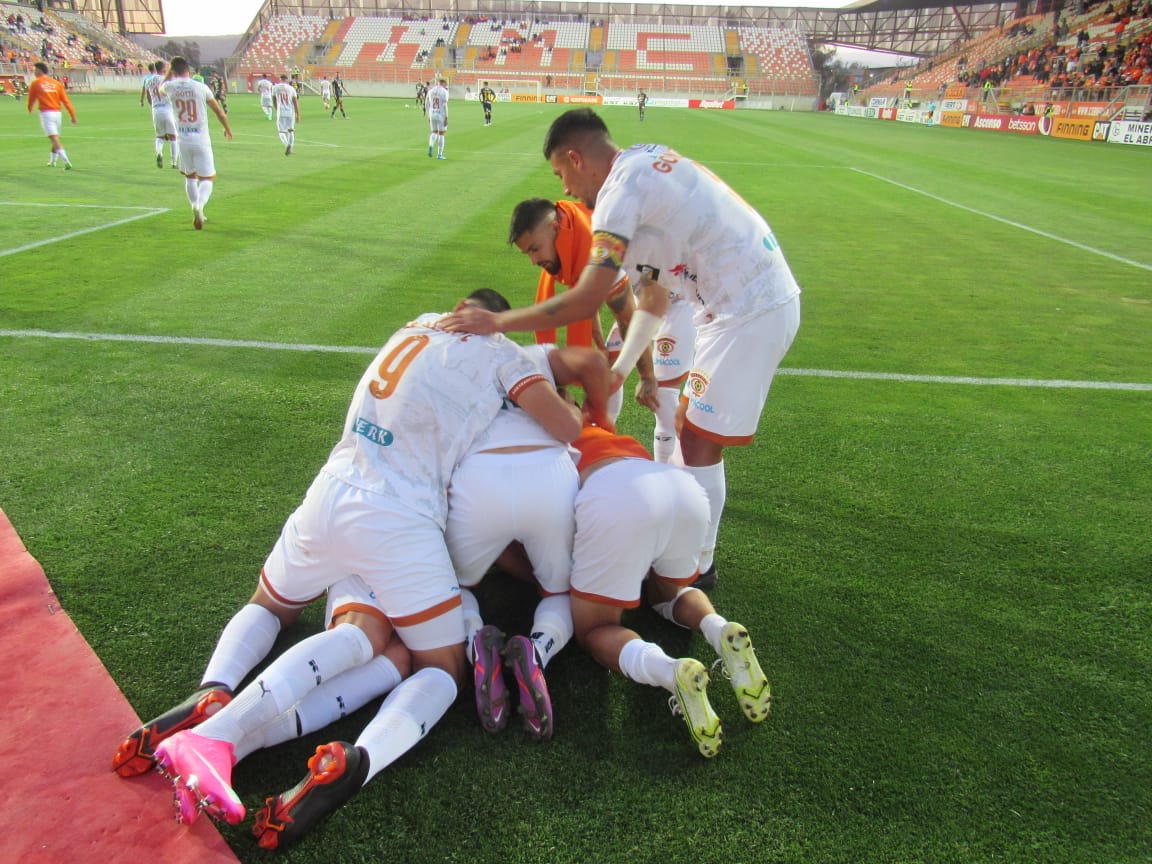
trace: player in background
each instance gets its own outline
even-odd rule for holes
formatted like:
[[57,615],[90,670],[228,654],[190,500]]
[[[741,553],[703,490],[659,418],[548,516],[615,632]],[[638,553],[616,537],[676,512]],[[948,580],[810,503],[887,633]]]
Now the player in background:
[[479,91],[479,98],[482,104],[485,120],[485,126],[490,126],[492,118],[492,107],[496,97],[496,92],[489,87],[489,82],[485,81],[482,87]]
[[262,73],[256,84],[256,88],[259,95],[260,105],[267,119],[272,120],[274,116],[274,106],[272,98],[272,89],[275,84]]
[[144,107],[147,97],[147,87],[149,79],[155,74],[155,64],[150,62],[147,66],[147,71],[141,80],[140,102],[140,106]]
[[193,211],[193,228],[202,230],[205,220],[204,210],[213,191],[216,172],[208,122],[208,111],[214,113],[223,127],[226,140],[232,140],[232,133],[228,119],[206,85],[190,78],[190,65],[184,57],[173,57],[166,80],[159,88],[160,93],[170,100],[173,107],[180,161],[180,169],[185,178],[186,194]]
[[332,88],[332,83],[325,75],[320,83],[320,94],[322,101],[325,110],[330,110],[331,106]]
[[273,86],[272,92],[273,100],[277,113],[277,123],[279,138],[285,146],[285,156],[291,155],[294,147],[294,132],[295,126],[299,121],[299,99],[297,91],[290,83],[286,74],[281,74],[279,83]]
[[639,119],[642,123],[645,118],[646,105],[648,100],[647,94],[643,90],[639,90],[637,97],[637,102],[639,115]]
[[588,423],[573,445],[579,452],[581,487],[576,499],[576,524],[571,591],[574,632],[579,644],[604,666],[636,682],[668,689],[673,712],[683,717],[700,753],[708,759],[718,752],[723,736],[721,724],[707,697],[709,674],[703,664],[691,657],[675,659],[621,623],[624,610],[638,607],[644,589],[655,612],[685,628],[699,630],[719,657],[748,720],[762,722],[770,711],[771,691],[755,655],[746,628],[717,614],[706,594],[691,585],[697,573],[697,559],[709,521],[709,505],[705,493],[690,475],[676,467],[654,462],[636,440]]
[[[554,296],[557,284],[569,287],[574,286],[588,261],[592,237],[589,210],[582,203],[535,198],[522,201],[514,209],[509,230],[509,243],[528,256],[533,265],[541,268],[535,302],[542,302]],[[598,311],[590,318],[570,323],[565,329],[565,343],[570,346],[595,347],[612,357],[609,348],[612,337],[605,343]],[[614,333],[626,333],[635,307],[626,272],[622,270],[605,303],[615,319]],[[653,370],[651,352],[643,352],[636,363],[640,378],[636,391],[637,402],[653,411],[657,411],[657,380]],[[559,343],[559,334],[555,327],[535,331],[534,337],[538,344]],[[609,400],[608,417],[614,422],[622,407],[622,390],[617,390]]]
[[[700,561],[702,584],[715,583],[715,543],[726,497],[723,449],[752,442],[776,370],[792,343],[800,324],[800,290],[776,239],[764,218],[710,171],[664,145],[646,144],[623,150],[613,142],[602,119],[588,108],[565,112],[553,122],[545,138],[544,153],[566,192],[593,208],[590,260],[574,289],[530,308],[491,313],[469,308],[447,318],[444,327],[482,333],[528,330],[566,323],[591,315],[612,291],[621,265],[636,279],[651,269],[647,256],[685,268],[696,328],[694,364],[681,395],[679,440],[684,466],[707,492],[711,516]],[[642,297],[614,369],[622,376],[657,333],[668,302],[668,289],[651,279],[646,289],[650,307]]]
[[429,137],[428,156],[432,157],[435,148],[437,159],[444,160],[445,135],[448,123],[447,110],[449,96],[446,84],[446,79],[441,78],[436,85],[429,88],[425,96],[426,114],[428,118],[431,132]]
[[[253,683],[192,731],[180,731],[156,747],[157,763],[179,779],[177,793],[183,821],[196,819],[199,802],[234,825],[246,815],[229,782],[237,747],[323,682],[370,661],[397,634],[410,651],[414,673],[395,688],[354,745],[336,741],[319,747],[303,782],[275,798],[259,813],[254,830],[264,848],[277,848],[294,841],[422,739],[452,705],[466,668],[460,593],[443,535],[451,469],[498,413],[505,398],[512,398],[558,440],[572,440],[579,432],[580,416],[547,382],[519,347],[505,338],[462,338],[436,327],[442,315],[424,314],[392,335],[363,374],[353,396],[340,439],[266,561],[258,583],[263,606],[299,607],[351,573],[357,573],[375,599],[350,622],[310,637],[280,655]],[[461,303],[489,302],[486,290]]]
[[425,102],[425,98],[428,88],[423,81],[418,81],[415,86],[416,101],[421,108],[426,117],[427,112]]
[[333,105],[330,115],[330,119],[334,119],[336,111],[339,110],[343,118],[347,120],[347,115],[344,108],[343,101],[343,97],[345,94],[345,87],[343,82],[337,74],[332,82]]
[[65,170],[69,170],[73,167],[60,140],[60,131],[63,107],[69,113],[72,125],[78,124],[75,110],[62,83],[48,75],[48,66],[43,62],[36,62],[33,67],[37,74],[28,90],[27,107],[30,114],[35,106],[39,109],[41,126],[51,143],[51,153],[48,167],[55,167],[58,161],[63,163]]
[[[575,528],[574,503],[579,481],[567,447],[513,401],[509,401],[454,470],[448,494],[449,510],[445,538],[462,589],[468,657],[473,666],[476,706],[483,727],[492,734],[504,729],[509,715],[509,691],[504,682],[504,664],[510,666],[517,684],[521,719],[532,738],[549,741],[555,728],[552,704],[544,674],[548,662],[572,639],[571,610],[568,593],[572,561],[572,541]],[[529,636],[515,635],[508,638],[494,625],[485,626],[473,590],[498,558],[503,569],[535,584],[542,598],[536,607]],[[535,345],[523,350],[534,360],[541,374],[555,385],[581,384],[592,412],[603,417],[611,382],[606,358],[594,349]],[[503,553],[515,542],[524,556]]]
[[176,128],[170,100],[160,91],[160,85],[164,82],[167,68],[165,61],[159,60],[154,65],[154,74],[146,79],[144,88],[151,108],[155,134],[154,145],[157,168],[163,168],[163,150],[165,142],[169,143],[171,166],[174,170],[179,166],[179,151],[176,133]]
[[208,83],[215,99],[216,99],[224,113],[228,113],[227,97],[228,87],[226,78],[222,73],[214,71],[211,75]]

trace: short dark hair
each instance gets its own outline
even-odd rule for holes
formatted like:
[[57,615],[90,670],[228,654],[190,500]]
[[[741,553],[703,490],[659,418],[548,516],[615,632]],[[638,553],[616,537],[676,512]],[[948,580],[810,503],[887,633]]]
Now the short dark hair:
[[551,213],[555,213],[556,205],[552,200],[543,198],[532,198],[520,202],[514,209],[510,223],[508,241],[509,245],[514,244],[519,237],[526,232],[534,229]]
[[474,291],[468,295],[467,299],[475,302],[476,304],[489,311],[498,313],[509,310],[511,307],[509,301],[501,294],[493,289],[484,288]]
[[606,138],[610,137],[606,124],[594,111],[588,108],[581,108],[567,111],[554,120],[547,133],[543,150],[545,158],[550,159],[553,152],[561,147],[571,144],[576,138],[591,134],[601,135]]
[[181,56],[175,56],[171,58],[171,69],[174,76],[181,76],[187,73],[190,67],[187,59]]
[[34,69],[42,74],[47,75],[48,73],[48,67],[45,63],[41,62],[36,62],[34,65]]
[[165,61],[161,60],[157,60],[153,65],[154,69],[157,74],[164,72],[166,65]]

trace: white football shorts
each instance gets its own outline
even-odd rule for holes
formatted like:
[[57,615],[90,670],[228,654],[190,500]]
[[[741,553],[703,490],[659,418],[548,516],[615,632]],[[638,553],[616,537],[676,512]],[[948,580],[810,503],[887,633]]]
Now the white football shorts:
[[410,650],[428,650],[462,643],[466,640],[460,593],[441,529],[435,521],[415,513],[388,498],[345,483],[321,471],[309,489],[304,500],[287,521],[261,572],[261,584],[274,598],[288,606],[303,605],[349,577],[357,576],[369,593],[367,601],[353,581],[341,586],[337,603],[372,603],[385,615]]
[[798,294],[782,305],[749,319],[722,318],[697,327],[694,362],[681,394],[681,403],[687,403],[685,423],[703,437],[726,446],[749,444],[754,437],[773,377],[794,339],[800,325],[800,302]]
[[650,569],[663,578],[688,584],[694,579],[710,516],[707,497],[702,487],[682,468],[641,459],[627,458],[601,467],[588,476],[576,499],[576,518],[571,595],[594,602],[630,609],[639,605],[642,584]]

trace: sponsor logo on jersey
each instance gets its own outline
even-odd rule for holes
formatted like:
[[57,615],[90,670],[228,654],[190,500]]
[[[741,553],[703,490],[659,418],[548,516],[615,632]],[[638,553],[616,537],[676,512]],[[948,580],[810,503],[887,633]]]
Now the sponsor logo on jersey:
[[676,341],[673,337],[664,336],[657,339],[655,343],[655,347],[658,354],[662,357],[667,357],[674,352],[676,345]]
[[676,264],[669,272],[673,275],[685,279],[694,283],[697,281],[697,275],[689,270],[685,264]]
[[357,418],[353,426],[354,432],[381,446],[390,446],[394,441],[394,437],[393,433],[363,418]]

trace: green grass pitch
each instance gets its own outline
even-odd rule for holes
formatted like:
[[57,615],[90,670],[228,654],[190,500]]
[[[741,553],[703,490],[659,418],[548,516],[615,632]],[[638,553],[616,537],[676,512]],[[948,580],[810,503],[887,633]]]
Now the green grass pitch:
[[[571,645],[548,669],[558,717],[555,742],[534,747],[517,728],[491,739],[480,730],[467,693],[431,735],[282,860],[289,862],[885,862],[1146,862],[1152,855],[1151,583],[1152,569],[1152,151],[1125,147],[777,112],[651,110],[642,126],[631,109],[603,110],[618,142],[662,141],[707,164],[767,216],[804,290],[802,330],[775,384],[754,446],[728,451],[728,505],[720,536],[717,608],[750,629],[778,700],[766,724],[748,725],[721,676],[711,690],[728,735],[720,756],[702,761],[660,692],[610,676]],[[505,240],[511,206],[524,197],[563,194],[539,151],[555,106],[498,105],[488,129],[477,103],[452,103],[446,161],[428,160],[425,119],[401,100],[347,99],[348,119],[329,119],[314,96],[304,97],[296,153],[289,158],[251,96],[232,97],[233,142],[212,127],[219,175],[204,232],[195,232],[178,173],[155,167],[149,118],[134,95],[79,96],[80,124],[62,133],[76,171],[51,170],[37,121],[9,99],[0,133],[0,502],[46,571],[61,601],[142,717],[154,716],[193,689],[224,622],[251,595],[260,563],[337,437],[351,391],[370,355],[162,341],[166,337],[373,348],[417,312],[443,310],[475,287],[498,287],[520,305],[532,299],[536,272]],[[376,703],[332,729],[251,758],[236,768],[236,788],[250,809],[296,782],[317,743],[356,737]],[[639,612],[634,624],[671,651],[710,659],[704,641]],[[485,599],[511,598],[494,617],[511,627],[525,625],[529,599],[498,583]],[[242,861],[265,860],[243,826],[225,832]],[[649,442],[652,420],[631,405],[621,427]],[[53,338],[27,332],[153,336],[159,341]],[[1130,389],[1018,385],[1048,381],[1138,384]],[[318,608],[279,647],[318,628]]]

